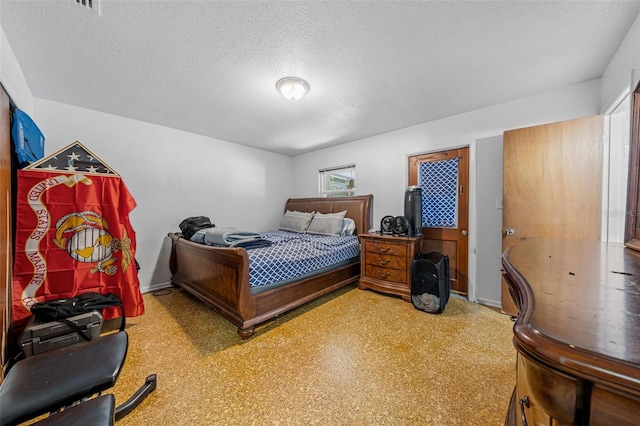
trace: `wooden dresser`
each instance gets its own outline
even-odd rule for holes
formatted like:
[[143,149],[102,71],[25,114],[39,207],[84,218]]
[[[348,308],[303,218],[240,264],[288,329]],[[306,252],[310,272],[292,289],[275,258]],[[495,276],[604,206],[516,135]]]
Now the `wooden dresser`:
[[411,302],[410,286],[411,282],[410,269],[412,259],[420,249],[420,237],[404,237],[371,233],[369,234],[359,234],[361,245],[361,274],[358,288],[363,289],[370,289],[381,292],[402,297],[406,301]]
[[519,313],[514,326],[514,344],[518,352],[516,386],[509,407],[505,424],[510,425],[638,425],[640,421],[640,253],[620,246],[596,242],[538,239],[529,239],[506,250],[503,256],[504,275]]

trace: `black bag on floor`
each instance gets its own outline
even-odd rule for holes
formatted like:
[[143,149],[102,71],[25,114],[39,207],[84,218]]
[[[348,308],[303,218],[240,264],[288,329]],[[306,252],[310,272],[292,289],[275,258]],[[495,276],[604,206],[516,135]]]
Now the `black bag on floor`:
[[429,313],[440,313],[444,311],[450,295],[450,278],[449,261],[448,256],[436,252],[432,252],[427,254],[418,253],[412,262],[411,267],[411,296],[412,302],[415,308]]
[[115,307],[119,308],[121,315],[120,331],[124,330],[126,325],[126,321],[124,309],[121,299],[116,295],[112,293],[102,294],[95,292],[88,292],[70,298],[49,300],[44,302],[35,303],[30,309],[36,320],[44,323],[54,321],[58,321],[63,322],[79,333],[86,340],[92,340],[78,326],[66,319],[67,318],[95,311],[102,313],[103,308]]

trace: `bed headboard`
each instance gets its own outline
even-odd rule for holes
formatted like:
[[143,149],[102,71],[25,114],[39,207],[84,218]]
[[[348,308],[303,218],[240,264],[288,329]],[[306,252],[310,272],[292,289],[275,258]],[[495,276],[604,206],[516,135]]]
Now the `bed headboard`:
[[285,206],[285,210],[308,212],[333,213],[340,212],[346,210],[346,217],[353,219],[356,225],[356,233],[364,233],[371,229],[372,215],[372,208],[373,194],[365,195],[345,197],[311,198],[294,198],[288,199]]

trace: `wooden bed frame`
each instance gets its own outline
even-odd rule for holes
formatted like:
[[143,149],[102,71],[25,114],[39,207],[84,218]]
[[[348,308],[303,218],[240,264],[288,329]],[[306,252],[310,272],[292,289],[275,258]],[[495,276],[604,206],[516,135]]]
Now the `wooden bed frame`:
[[[257,325],[321,296],[358,280],[360,275],[360,263],[356,262],[325,273],[252,295],[249,281],[249,263],[247,250],[240,248],[229,248],[213,247],[191,242],[174,233],[169,233],[172,243],[170,262],[173,283],[185,289],[237,326],[239,336],[246,340],[253,334]],[[372,195],[329,198],[307,198],[289,199],[285,206],[285,210],[328,213],[347,211],[346,216],[354,220],[356,225],[356,235],[370,230],[372,209]]]

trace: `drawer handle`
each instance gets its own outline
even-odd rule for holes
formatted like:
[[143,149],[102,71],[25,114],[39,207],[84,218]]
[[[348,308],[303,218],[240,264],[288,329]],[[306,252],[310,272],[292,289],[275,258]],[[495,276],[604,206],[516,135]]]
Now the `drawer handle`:
[[388,278],[390,276],[390,272],[387,271],[386,273],[382,273],[382,271],[378,270],[378,275],[382,278]]
[[376,248],[380,251],[382,252],[386,252],[390,250],[391,247],[383,248],[380,244],[376,244]]
[[521,416],[522,426],[528,426],[528,425],[525,412],[525,407],[529,409],[529,400],[528,396],[525,396],[519,400],[519,402],[521,410]]
[[390,259],[386,259],[386,260],[379,257],[378,256],[378,261],[381,265],[385,265],[389,263],[390,261]]

